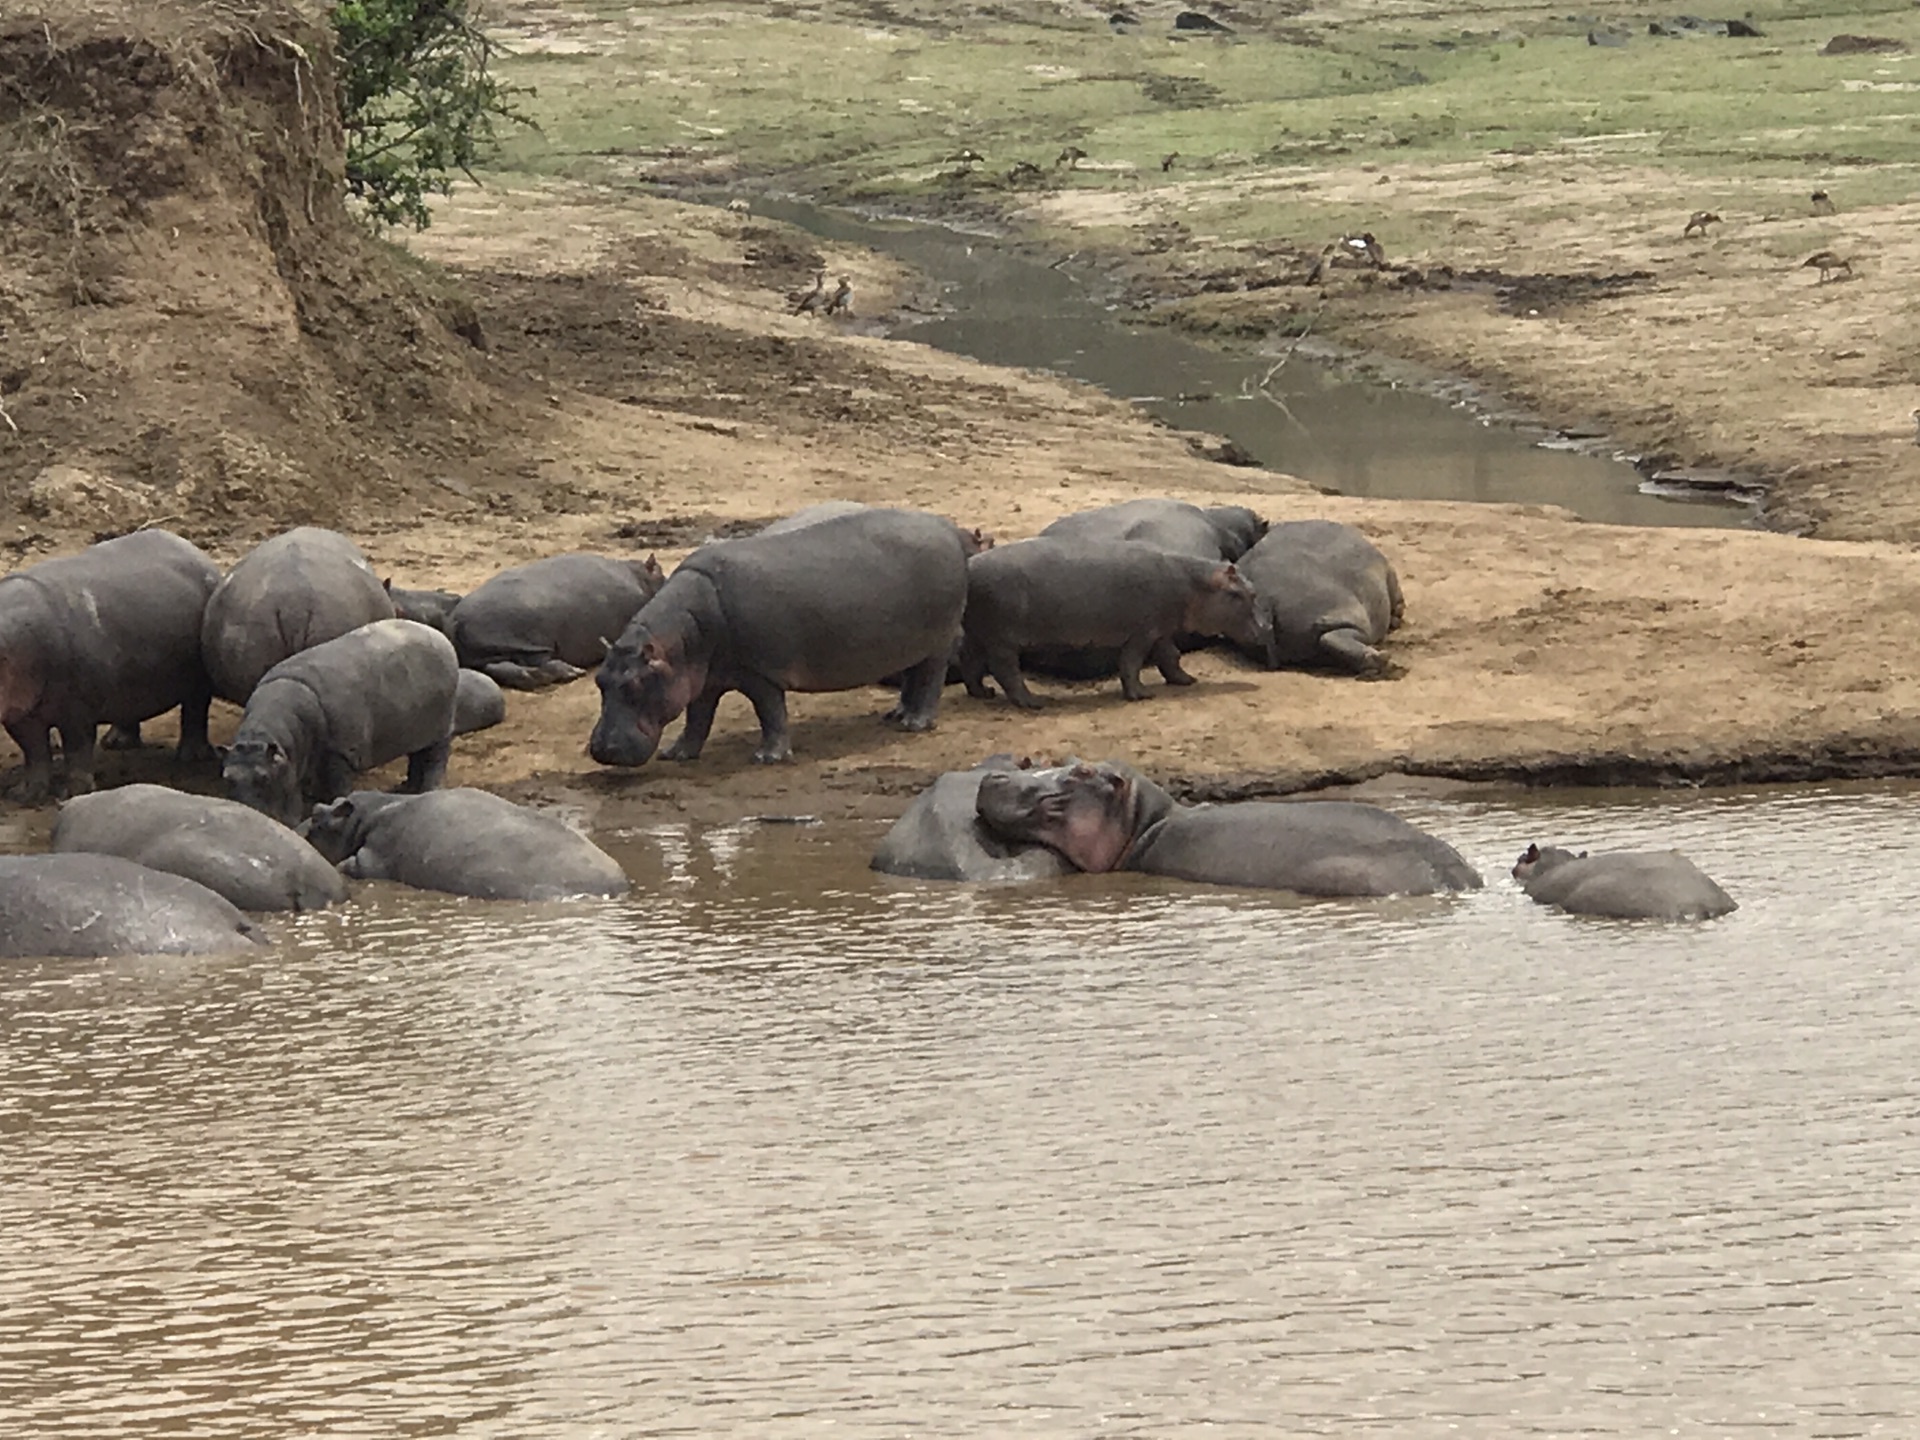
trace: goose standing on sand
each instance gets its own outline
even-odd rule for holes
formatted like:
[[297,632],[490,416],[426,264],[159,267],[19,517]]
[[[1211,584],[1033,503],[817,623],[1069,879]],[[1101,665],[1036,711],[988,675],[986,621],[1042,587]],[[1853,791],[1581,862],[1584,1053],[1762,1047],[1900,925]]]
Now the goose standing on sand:
[[847,277],[843,276],[839,278],[836,290],[826,301],[823,313],[829,316],[839,313],[850,314],[851,285]]
[[816,273],[813,287],[809,290],[792,292],[787,296],[792,315],[813,313],[820,307],[824,298],[824,270]]
[[1835,207],[1828,192],[1824,189],[1817,189],[1811,192],[1810,201],[1813,213],[1817,215],[1835,214]]
[[1704,237],[1708,234],[1708,226],[1714,223],[1724,223],[1717,213],[1709,211],[1697,211],[1692,214],[1683,230],[1683,238],[1691,237],[1696,231]]
[[1853,274],[1850,261],[1831,250],[1822,250],[1808,257],[1798,268],[1818,268],[1820,272],[1819,283],[1827,283],[1835,271],[1844,271],[1850,279]]

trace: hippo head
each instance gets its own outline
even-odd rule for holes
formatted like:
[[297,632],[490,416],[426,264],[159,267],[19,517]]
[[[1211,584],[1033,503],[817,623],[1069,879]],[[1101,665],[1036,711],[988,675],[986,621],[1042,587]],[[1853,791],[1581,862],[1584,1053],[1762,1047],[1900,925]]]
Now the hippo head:
[[1576,853],[1566,849],[1552,846],[1542,847],[1536,844],[1531,844],[1514,865],[1511,872],[1514,878],[1523,882],[1542,876],[1558,866],[1573,860],[1586,858],[1587,851]]
[[969,557],[982,553],[993,548],[995,542],[992,535],[979,527],[961,527],[960,533],[964,552]]
[[310,818],[299,825],[298,830],[329,863],[336,865],[356,848],[350,841],[355,815],[354,801],[350,796],[314,805]]
[[649,554],[644,561],[627,561],[628,566],[633,572],[644,592],[649,598],[657,592],[665,582],[664,572],[658,562],[656,556]]
[[657,750],[664,727],[682,713],[706,685],[706,662],[689,657],[683,644],[673,636],[657,636],[638,622],[611,647],[595,678],[602,697],[601,713],[589,740],[589,754],[599,764],[634,767],[645,764]]
[[1202,635],[1224,635],[1239,643],[1265,651],[1271,632],[1271,622],[1266,607],[1259,606],[1254,589],[1233,563],[1226,562],[1215,567],[1189,599],[1184,628]]
[[301,778],[290,755],[278,741],[248,737],[237,737],[225,756],[222,773],[232,798],[289,826],[297,825],[301,819]]
[[992,769],[980,780],[975,814],[988,829],[1008,839],[1047,845],[1083,871],[1099,873],[1116,869],[1133,843],[1137,824],[1133,777],[1122,766],[1073,762],[1061,767],[1037,770]]
[[1237,560],[1253,547],[1267,532],[1268,523],[1253,510],[1242,506],[1214,506],[1204,512],[1217,533],[1223,559]]

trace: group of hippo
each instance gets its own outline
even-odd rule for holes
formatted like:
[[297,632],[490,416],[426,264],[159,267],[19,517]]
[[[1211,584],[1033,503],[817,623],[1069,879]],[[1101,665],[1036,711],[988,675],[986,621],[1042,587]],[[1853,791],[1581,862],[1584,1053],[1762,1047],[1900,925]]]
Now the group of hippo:
[[[587,749],[603,765],[698,758],[724,694],[743,692],[760,720],[759,762],[791,756],[786,693],[897,686],[889,720],[910,731],[931,729],[950,678],[989,698],[989,675],[1015,706],[1038,707],[1025,674],[1116,675],[1127,699],[1145,698],[1139,672],[1150,661],[1170,685],[1191,685],[1180,652],[1225,637],[1266,666],[1319,665],[1371,677],[1391,669],[1377,647],[1401,620],[1402,596],[1392,565],[1357,529],[1325,520],[1268,525],[1250,510],[1154,498],[1063,517],[1035,538],[1005,545],[926,512],[832,501],[694,552],[667,577],[655,562],[566,554],[505,570],[469,594],[393,588],[344,534],[302,526],[261,544],[225,574],[188,540],[149,528],[0,578],[0,720],[26,756],[22,797],[41,800],[53,790],[52,732],[59,733],[69,794],[50,855],[0,859],[0,954],[202,949],[253,934],[240,910],[311,907],[341,898],[341,873],[495,898],[620,893],[627,883],[614,861],[556,820],[479,791],[442,789],[453,737],[504,718],[503,692],[572,681],[596,666],[602,706]],[[1375,807],[1334,802],[1185,808],[1124,765],[993,769],[943,778],[896,829],[875,865],[902,873],[967,878],[1121,868],[1318,895],[1466,889],[1481,882],[1452,849]],[[207,713],[216,694],[245,708],[221,767],[230,801],[138,785],[91,797],[96,727],[108,746],[138,746],[141,723],[179,707],[181,759],[212,760]],[[402,794],[355,792],[359,773],[405,757]],[[1524,883],[1597,862],[1550,850],[1528,857]],[[929,860],[910,837],[938,832],[976,848]],[[1560,904],[1627,914],[1617,897],[1589,904],[1562,883]],[[664,728],[684,713],[682,734],[661,749]]]

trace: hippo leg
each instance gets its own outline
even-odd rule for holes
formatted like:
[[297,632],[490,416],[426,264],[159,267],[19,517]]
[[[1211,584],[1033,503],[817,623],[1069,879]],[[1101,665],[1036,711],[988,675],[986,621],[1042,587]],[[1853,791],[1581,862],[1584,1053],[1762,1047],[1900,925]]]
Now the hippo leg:
[[1043,702],[1028,689],[1021,670],[1018,648],[1008,644],[986,648],[985,659],[987,668],[1012,703],[1024,709],[1037,710],[1043,708]]
[[444,782],[451,752],[451,735],[409,754],[408,773],[403,789],[404,793],[418,794],[440,788]]
[[1390,602],[1389,631],[1400,628],[1404,619],[1404,597],[1397,574],[1390,567],[1387,574],[1387,588]]
[[51,727],[40,723],[23,721],[6,724],[5,729],[21,750],[25,759],[24,776],[16,796],[23,804],[40,804],[52,796],[52,777]]
[[1319,645],[1328,658],[1342,667],[1360,675],[1376,675],[1385,669],[1385,658],[1364,641],[1357,630],[1347,628],[1328,631],[1319,636]]
[[1154,647],[1150,639],[1136,637],[1128,641],[1119,652],[1117,666],[1123,696],[1130,701],[1147,700],[1148,694],[1141,682],[1139,672]]
[[63,753],[65,757],[67,794],[73,796],[91,793],[96,789],[94,768],[97,725],[91,720],[58,724]]
[[[205,763],[219,758],[209,739],[209,713],[212,696],[209,690],[187,698],[180,707],[180,737],[176,752],[176,760],[183,763]],[[137,738],[138,726],[132,728]],[[113,739],[111,730],[108,739]]]
[[990,699],[993,691],[985,684],[986,666],[985,653],[979,642],[970,636],[963,636],[955,655],[954,661],[967,692],[973,699]]
[[1197,679],[1183,669],[1181,662],[1181,648],[1173,638],[1164,638],[1155,643],[1149,657],[1156,666],[1167,684],[1178,686],[1190,686],[1197,683]]
[[110,726],[104,737],[99,741],[101,748],[109,750],[139,750],[142,746],[141,727],[139,723],[129,724],[117,724]]
[[939,652],[910,668],[902,678],[900,703],[888,712],[884,718],[910,732],[922,732],[933,729],[950,656],[948,652]]
[[677,761],[691,761],[699,757],[712,727],[720,698],[726,692],[719,690],[703,692],[694,698],[687,707],[685,724],[679,737],[660,754],[663,759]]
[[316,797],[319,802],[328,802],[351,794],[355,788],[356,772],[344,757],[336,752],[328,751],[321,763],[320,794]]
[[754,762],[760,764],[784,763],[791,759],[791,752],[785,691],[779,685],[755,676],[740,687],[753,705],[762,730],[761,743],[752,756]]
[[477,668],[502,687],[520,690],[532,690],[573,681],[587,672],[555,657],[531,666],[509,661],[493,661]]

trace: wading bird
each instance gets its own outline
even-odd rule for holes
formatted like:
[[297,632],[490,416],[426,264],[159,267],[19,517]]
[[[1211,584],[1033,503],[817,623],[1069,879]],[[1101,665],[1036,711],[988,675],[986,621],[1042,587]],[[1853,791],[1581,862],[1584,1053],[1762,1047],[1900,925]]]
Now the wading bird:
[[830,316],[839,313],[850,313],[851,286],[847,277],[841,276],[835,291],[828,299],[823,313]]
[[1709,211],[1696,211],[1691,215],[1683,231],[1683,238],[1690,237],[1697,231],[1704,237],[1708,232],[1708,226],[1714,223],[1724,223],[1717,213]]
[[787,298],[793,315],[814,313],[824,301],[824,270],[816,273],[813,286],[810,290],[791,292]]
[[1844,271],[1850,279],[1853,274],[1849,260],[1830,250],[1822,250],[1808,257],[1798,268],[1818,268],[1820,272],[1819,283],[1827,283],[1835,271]]

